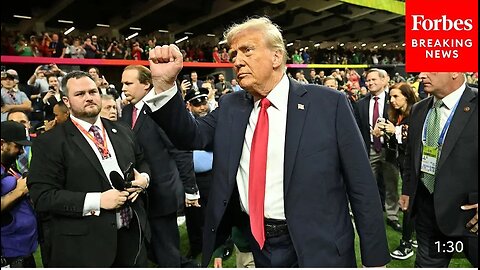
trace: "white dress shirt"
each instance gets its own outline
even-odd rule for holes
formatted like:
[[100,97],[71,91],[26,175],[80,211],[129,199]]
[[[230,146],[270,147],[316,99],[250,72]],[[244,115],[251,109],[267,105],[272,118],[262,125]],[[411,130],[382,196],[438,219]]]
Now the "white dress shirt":
[[[267,96],[272,105],[267,110],[269,118],[269,136],[267,164],[264,213],[266,218],[277,219],[285,219],[283,191],[284,174],[284,157],[286,126],[287,110],[289,87],[289,82],[288,78],[285,74],[281,80]],[[250,151],[251,144],[260,109],[258,99],[255,103],[250,116],[245,135],[240,162],[237,172],[236,180],[239,191],[241,204],[243,210],[248,214],[248,189],[249,173]],[[152,89],[144,98],[145,103],[150,107],[153,112],[159,109],[169,101],[177,92],[177,88],[175,84],[172,88],[157,95]]]

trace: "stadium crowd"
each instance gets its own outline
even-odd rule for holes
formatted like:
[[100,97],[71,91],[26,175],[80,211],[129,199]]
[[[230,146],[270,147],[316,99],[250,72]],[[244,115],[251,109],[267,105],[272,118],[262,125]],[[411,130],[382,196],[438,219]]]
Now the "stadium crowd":
[[[477,268],[478,231],[477,188],[470,180],[478,177],[478,167],[469,164],[478,160],[478,144],[465,141],[448,150],[436,147],[435,142],[446,138],[440,127],[469,124],[459,140],[478,139],[478,118],[458,119],[474,111],[476,116],[478,73],[410,74],[406,77],[377,68],[363,69],[287,69],[285,63],[371,64],[375,65],[403,63],[404,51],[330,50],[292,48],[290,52],[277,38],[282,35],[268,19],[253,19],[226,31],[229,47],[217,47],[209,44],[183,47],[163,46],[155,39],[121,41],[97,36],[63,38],[55,33],[29,36],[2,35],[2,55],[150,60],[150,68],[138,65],[126,66],[121,75],[122,89],[117,89],[108,82],[119,78],[104,78],[99,69],[109,68],[92,66],[83,71],[65,72],[54,63],[36,67],[29,78],[20,78],[16,71],[7,67],[1,72],[2,159],[2,266],[35,267],[34,253],[40,244],[43,265],[47,267],[146,267],[147,258],[159,267],[198,267],[197,257],[203,252],[202,266],[207,266],[213,256],[215,267],[222,267],[222,261],[235,252],[238,267],[303,267],[355,267],[352,222],[360,234],[363,266],[385,266],[391,258],[402,260],[412,257],[418,245],[416,266],[438,267],[448,265],[452,256],[432,257],[428,245],[431,237],[464,242],[467,259]],[[200,78],[196,71],[181,71],[183,61],[234,63],[235,77],[227,78],[226,72]],[[264,181],[260,224],[252,220],[259,210],[250,199],[256,192],[244,183],[261,174]],[[428,176],[442,178],[434,168],[453,163],[457,165],[442,173],[462,174],[463,190],[443,178],[430,187]],[[190,247],[188,254],[180,255],[177,216],[179,211],[185,213]],[[431,157],[421,150],[422,141],[434,153],[433,169],[420,174],[418,157]],[[385,225],[403,235],[395,249],[388,250]],[[446,218],[446,213],[455,212],[458,222],[437,224],[435,220]],[[449,191],[449,203],[461,201],[454,210],[439,203]],[[470,148],[467,165],[460,165],[459,152]],[[436,138],[430,139],[431,126],[438,126]],[[267,123],[266,141],[258,130]],[[290,148],[293,135],[299,148]],[[438,151],[442,151],[441,163],[436,165]],[[432,214],[438,207],[448,208],[442,212]],[[268,27],[274,37],[263,35]],[[327,231],[305,229],[317,226]],[[284,184],[295,196],[283,191]],[[403,225],[398,215],[404,211]],[[274,132],[268,133],[268,120]],[[296,167],[288,167],[296,159]]]

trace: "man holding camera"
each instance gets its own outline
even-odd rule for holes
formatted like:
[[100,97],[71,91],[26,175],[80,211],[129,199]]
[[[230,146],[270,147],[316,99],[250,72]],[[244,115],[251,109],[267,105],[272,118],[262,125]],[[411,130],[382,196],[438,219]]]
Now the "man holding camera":
[[398,186],[399,170],[394,164],[386,160],[386,142],[384,137],[376,137],[370,134],[378,121],[387,121],[389,101],[388,88],[389,76],[385,70],[373,68],[367,71],[366,82],[370,92],[363,98],[356,103],[355,110],[356,120],[365,143],[369,157],[371,166],[376,178],[381,198],[387,214],[387,224],[396,231],[401,232],[402,228],[398,218],[399,210],[398,200],[399,196]]

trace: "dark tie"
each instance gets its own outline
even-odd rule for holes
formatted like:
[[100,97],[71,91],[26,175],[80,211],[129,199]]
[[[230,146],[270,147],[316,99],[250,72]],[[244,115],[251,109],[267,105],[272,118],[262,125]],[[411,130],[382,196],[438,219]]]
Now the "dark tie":
[[[92,125],[89,130],[91,132],[92,132],[95,138],[99,144],[103,146],[104,145],[104,141],[100,133],[100,128],[98,126]],[[100,153],[102,157],[104,156],[104,152],[103,152],[102,148],[99,147],[99,145],[95,144]]]
[[137,114],[138,108],[137,110],[136,106],[133,106],[132,115],[132,129],[134,128],[137,118]]
[[[428,146],[439,147],[438,142],[440,135],[440,108],[443,104],[443,100],[437,100],[434,104],[431,112],[428,119],[427,126],[426,141],[426,145]],[[434,189],[435,175],[424,173],[423,176],[422,181],[430,193],[433,193]],[[437,156],[437,162],[439,157]]]
[[[125,227],[128,226],[133,216],[132,209],[128,206],[126,205],[119,209],[119,211],[121,222],[121,227]],[[104,141],[100,133],[100,129],[98,126],[92,125],[90,128],[90,130],[93,134],[96,140],[97,140],[99,144],[104,145]],[[97,146],[97,147],[102,156],[103,156],[103,152],[101,148]]]
[[[374,102],[373,114],[372,121],[372,126],[374,127],[379,117],[379,106],[378,101],[379,97],[375,96],[374,98],[373,96]],[[374,149],[378,154],[381,150],[382,146],[381,142],[380,137],[373,136],[373,143]]]
[[16,99],[14,90],[10,90],[9,92],[8,90],[8,93],[10,96],[14,104],[15,102],[16,104]]
[[267,155],[268,145],[269,123],[267,110],[271,103],[266,97],[261,100],[261,106],[256,127],[253,136],[251,147],[249,173],[249,188],[248,192],[249,214],[251,229],[253,235],[262,250],[265,240],[264,221],[264,211],[265,189],[266,175]]

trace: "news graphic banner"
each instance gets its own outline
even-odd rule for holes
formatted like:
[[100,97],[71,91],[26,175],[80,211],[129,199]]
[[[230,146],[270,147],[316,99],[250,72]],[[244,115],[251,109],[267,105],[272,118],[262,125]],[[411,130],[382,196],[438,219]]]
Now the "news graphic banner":
[[474,72],[478,71],[478,0],[406,0],[406,14],[405,18],[406,26],[406,71],[409,72]]

